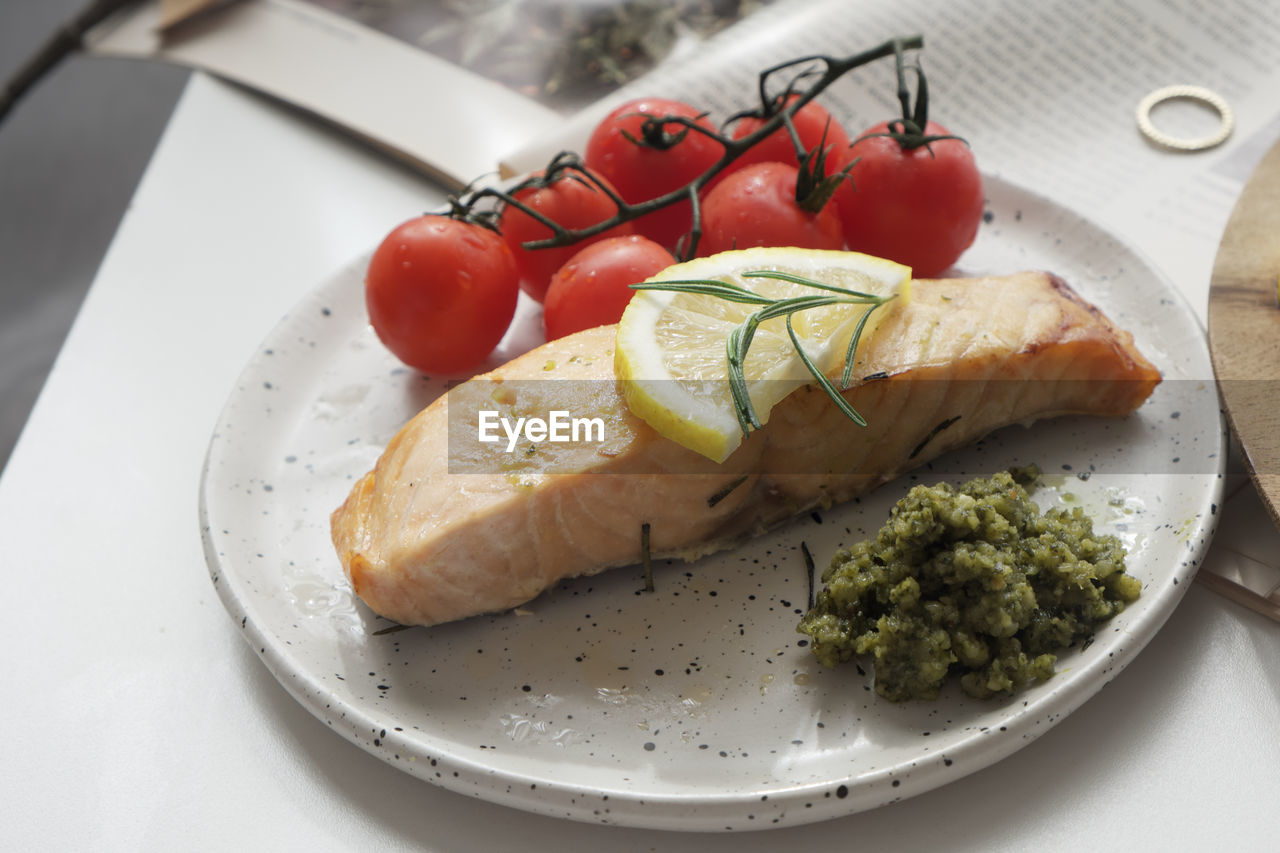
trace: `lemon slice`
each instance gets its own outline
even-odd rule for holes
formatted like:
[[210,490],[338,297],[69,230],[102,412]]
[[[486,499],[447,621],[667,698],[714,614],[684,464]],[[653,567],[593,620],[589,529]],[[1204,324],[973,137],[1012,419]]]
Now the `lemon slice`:
[[[726,343],[735,329],[764,305],[735,303],[712,294],[640,289],[632,299],[618,324],[615,369],[630,409],[662,435],[719,463],[729,456],[743,440],[743,428],[731,389]],[[710,280],[736,285],[771,300],[832,294],[804,284],[749,274],[761,271],[790,275],[881,298],[909,296],[910,267],[856,252],[811,250],[785,247],[736,250],[677,264],[648,279],[646,283]],[[772,407],[797,388],[815,380],[789,335],[784,316],[764,320],[756,331],[742,369],[747,391],[760,424],[766,423]],[[883,311],[871,311],[873,304],[838,303],[800,310],[791,316],[795,337],[814,366],[825,374],[838,373],[855,330],[870,310],[860,340],[867,341]]]

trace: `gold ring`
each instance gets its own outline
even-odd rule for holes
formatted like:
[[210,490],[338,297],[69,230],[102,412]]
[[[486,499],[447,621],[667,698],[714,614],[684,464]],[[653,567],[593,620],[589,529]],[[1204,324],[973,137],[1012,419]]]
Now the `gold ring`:
[[[1205,87],[1185,85],[1176,85],[1159,89],[1144,97],[1138,105],[1136,115],[1139,128],[1146,137],[1158,145],[1177,151],[1197,151],[1212,148],[1224,142],[1232,133],[1234,126],[1234,117],[1231,108],[1223,98]],[[1157,129],[1151,121],[1150,114],[1154,107],[1161,103],[1175,99],[1184,99],[1204,104],[1217,112],[1221,123],[1215,133],[1199,138],[1189,139],[1172,136]]]

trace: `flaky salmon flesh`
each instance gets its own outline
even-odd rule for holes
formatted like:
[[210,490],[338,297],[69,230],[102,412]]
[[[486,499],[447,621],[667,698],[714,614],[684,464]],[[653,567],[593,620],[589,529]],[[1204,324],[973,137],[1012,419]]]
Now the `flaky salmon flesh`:
[[[629,411],[613,371],[615,326],[596,328],[545,344],[492,371],[454,387],[405,425],[331,518],[332,542],[355,591],[376,613],[401,624],[430,625],[516,607],[562,580],[642,561],[641,526],[648,525],[651,555],[692,559],[725,548],[801,515],[851,498],[1003,426],[1066,414],[1125,415],[1141,405],[1161,379],[1158,370],[1136,349],[1132,337],[1050,273],[1026,272],[1000,277],[915,281],[910,302],[890,302],[874,334],[860,344],[857,377],[844,396],[869,422],[865,428],[852,423],[816,385],[799,389],[774,408],[767,423],[720,464],[664,438]],[[574,441],[518,441],[494,426],[495,441],[478,441],[480,416],[485,411],[510,419],[564,412],[600,427]]]

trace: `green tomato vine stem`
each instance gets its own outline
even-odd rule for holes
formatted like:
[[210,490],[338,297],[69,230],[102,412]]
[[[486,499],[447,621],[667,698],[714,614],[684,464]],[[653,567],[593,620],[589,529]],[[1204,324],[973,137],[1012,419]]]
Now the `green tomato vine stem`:
[[[914,35],[889,40],[872,48],[842,58],[818,54],[804,56],[773,65],[759,74],[760,107],[750,112],[766,118],[756,130],[740,138],[700,125],[695,118],[674,116],[648,118],[635,144],[648,144],[649,139],[657,140],[655,147],[667,147],[690,132],[708,135],[724,148],[720,159],[688,184],[644,202],[630,204],[586,169],[579,155],[566,151],[558,153],[549,163],[542,178],[529,178],[507,189],[488,187],[468,190],[450,200],[451,209],[448,215],[496,230],[503,206],[515,207],[549,229],[550,236],[523,244],[528,250],[570,245],[684,200],[690,202],[692,209],[690,236],[679,249],[680,260],[695,256],[701,235],[699,191],[750,148],[784,126],[796,148],[802,175],[797,188],[797,201],[810,210],[822,207],[848,172],[825,176],[825,155],[820,146],[813,152],[804,150],[793,123],[793,116],[847,72],[887,57],[895,57],[899,95],[904,114],[902,132],[908,136],[924,123],[912,127],[916,118],[927,120],[927,92],[922,68],[915,66],[919,96],[913,110],[910,106],[910,94],[906,79],[904,53],[923,48],[923,35]],[[551,181],[570,172],[608,195],[617,207],[616,215],[584,228],[566,228],[513,196],[522,189]],[[788,82],[780,101],[768,94],[770,79],[798,67],[799,71]],[[800,86],[801,81],[816,77],[811,84]],[[673,134],[670,127],[682,128]],[[730,121],[746,114],[738,113]]]

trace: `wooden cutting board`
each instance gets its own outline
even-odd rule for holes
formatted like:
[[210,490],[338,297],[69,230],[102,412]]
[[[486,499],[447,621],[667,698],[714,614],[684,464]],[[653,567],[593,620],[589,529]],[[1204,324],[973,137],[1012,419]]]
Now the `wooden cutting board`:
[[1280,301],[1277,297],[1277,284],[1280,279],[1280,142],[1268,152],[1249,180],[1232,213],[1219,248],[1211,278],[1208,311],[1208,332],[1212,360],[1226,414],[1241,445],[1250,474],[1273,520],[1280,526]]

